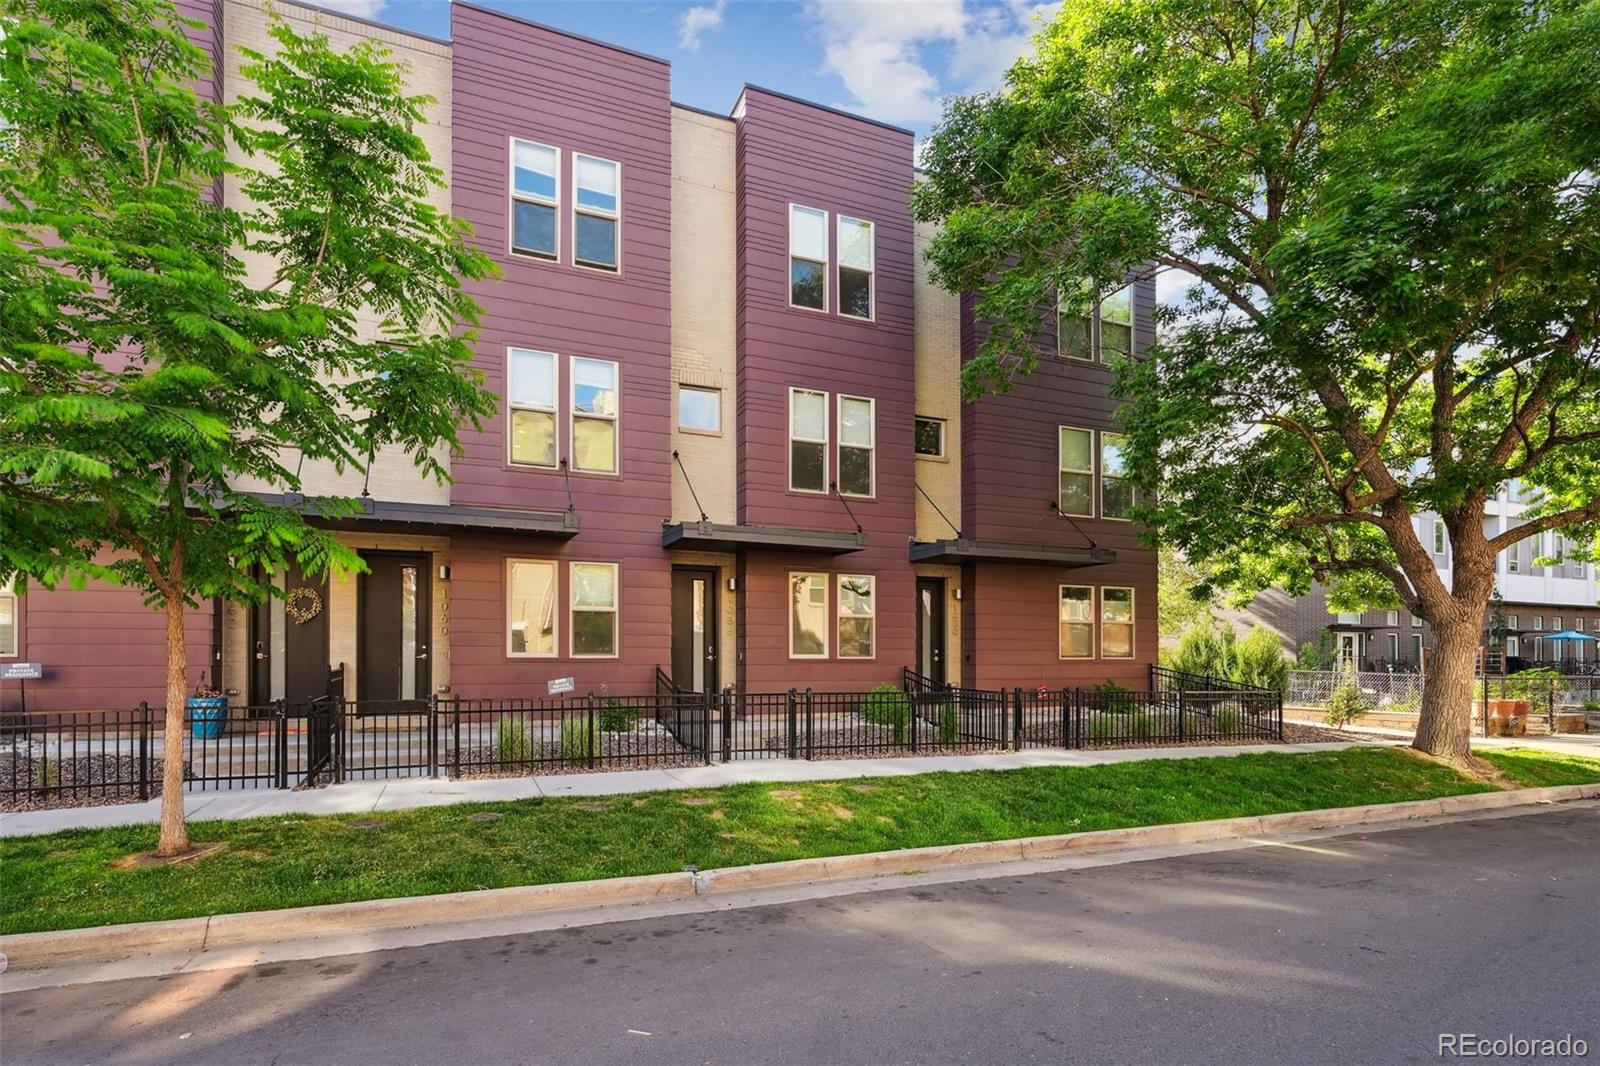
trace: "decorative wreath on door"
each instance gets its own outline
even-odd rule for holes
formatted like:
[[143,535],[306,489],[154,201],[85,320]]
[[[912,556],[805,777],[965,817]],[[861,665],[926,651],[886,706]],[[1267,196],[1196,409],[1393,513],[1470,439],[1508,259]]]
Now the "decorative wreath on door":
[[297,587],[290,592],[287,598],[285,613],[295,623],[302,624],[314,618],[321,612],[323,606],[321,596],[315,589],[308,587]]

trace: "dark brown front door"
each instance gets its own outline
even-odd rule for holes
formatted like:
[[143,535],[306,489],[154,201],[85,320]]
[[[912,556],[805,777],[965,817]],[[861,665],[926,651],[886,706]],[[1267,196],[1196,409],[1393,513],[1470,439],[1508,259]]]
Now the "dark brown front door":
[[328,649],[329,633],[327,608],[328,592],[326,576],[313,581],[293,565],[277,582],[284,595],[256,605],[252,611],[251,640],[252,651],[250,704],[259,707],[279,698],[294,706],[327,695],[329,675]]
[[717,691],[719,685],[717,636],[718,632],[718,571],[711,569],[674,568],[673,575],[672,615],[672,678],[675,685],[684,690],[706,693]]
[[918,578],[916,585],[917,609],[917,672],[938,685],[946,681],[945,660],[945,622],[944,583],[942,579]]
[[408,708],[426,700],[431,690],[430,648],[431,618],[429,591],[431,584],[431,559],[427,554],[363,553],[369,572],[361,575],[358,592],[358,629],[357,694],[362,712]]

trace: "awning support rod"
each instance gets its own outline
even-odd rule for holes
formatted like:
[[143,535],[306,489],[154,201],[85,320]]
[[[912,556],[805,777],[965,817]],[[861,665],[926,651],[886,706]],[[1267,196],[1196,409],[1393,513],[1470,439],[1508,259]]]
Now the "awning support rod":
[[938,505],[920,485],[916,484],[915,486],[918,493],[932,506],[935,511],[955,533],[958,540],[962,537],[961,530],[949,519]]
[[839,492],[836,482],[830,482],[830,488],[834,494],[840,501],[851,521],[854,523],[856,532],[860,533],[864,532],[863,527],[849,506],[842,493]]
[[1098,548],[1097,542],[1091,537],[1068,515],[1061,511],[1057,501],[1051,500],[1048,505],[1059,517],[1067,521],[1079,535],[1083,537],[1090,548]]
[[674,449],[672,456],[683,476],[700,517],[700,522],[707,522],[708,518],[694,488],[678,451]]

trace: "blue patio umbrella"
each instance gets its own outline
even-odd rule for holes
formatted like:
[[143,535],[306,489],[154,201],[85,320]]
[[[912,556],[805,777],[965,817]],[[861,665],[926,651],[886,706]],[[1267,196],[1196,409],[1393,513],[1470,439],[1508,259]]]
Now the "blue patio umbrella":
[[1593,642],[1597,639],[1592,635],[1575,631],[1570,629],[1548,634],[1543,634],[1543,639],[1550,641],[1564,641]]

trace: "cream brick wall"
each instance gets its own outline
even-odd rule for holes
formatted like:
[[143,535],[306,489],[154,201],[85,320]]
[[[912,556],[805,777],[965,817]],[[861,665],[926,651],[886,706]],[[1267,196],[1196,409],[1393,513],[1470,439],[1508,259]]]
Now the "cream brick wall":
[[[931,224],[918,222],[915,228],[915,379],[916,415],[945,419],[945,459],[918,456],[916,464],[917,484],[955,524],[960,524],[961,504],[961,405],[959,389],[960,359],[960,298],[934,285],[923,253],[938,230]],[[916,498],[917,540],[925,541],[952,538],[957,534],[920,493]]]
[[[737,446],[736,426],[735,299],[736,283],[735,128],[733,122],[674,107],[672,114],[671,346],[674,385],[672,443],[710,521],[732,524],[736,519]],[[676,385],[691,384],[722,390],[722,432],[716,436],[678,430],[676,417]],[[682,471],[673,469],[673,520],[694,521],[700,517]]]
[[[338,48],[350,46],[362,40],[375,40],[391,52],[390,59],[406,67],[410,92],[432,97],[420,134],[434,162],[444,171],[446,184],[429,199],[442,210],[450,210],[451,94],[450,45],[346,18],[326,10],[279,0],[270,8],[300,33],[321,32]],[[449,486],[423,477],[408,457],[398,451],[384,450],[375,457],[370,474],[369,492],[378,499],[443,505],[449,503]],[[262,0],[226,0],[223,10],[226,42],[270,54],[277,45],[268,35],[267,4]],[[336,472],[329,463],[308,462],[300,472],[306,494],[359,496],[365,479],[361,468]],[[245,59],[231,46],[220,62],[225,98],[231,102],[254,89],[241,72]],[[250,281],[264,285],[273,275],[273,261],[267,256],[246,255]],[[258,491],[278,491],[282,488],[251,479],[238,481],[237,488]],[[231,204],[243,201],[237,178],[225,181],[225,196]],[[364,337],[376,336],[376,319],[368,312],[359,316]],[[283,465],[294,470],[299,457],[292,451],[283,457]],[[448,468],[448,454],[441,448],[435,457]]]
[[[431,561],[432,631],[430,645],[431,678],[434,692],[448,692],[450,684],[450,584],[440,577],[440,568],[450,564],[450,543],[447,537],[354,533],[340,533],[339,540],[352,548],[427,553]],[[330,575],[327,602],[329,632],[328,665],[346,664],[346,698],[360,699],[357,632],[357,595],[359,578],[355,575]],[[250,608],[229,602],[225,608],[223,643],[223,688],[234,707],[249,702]]]

